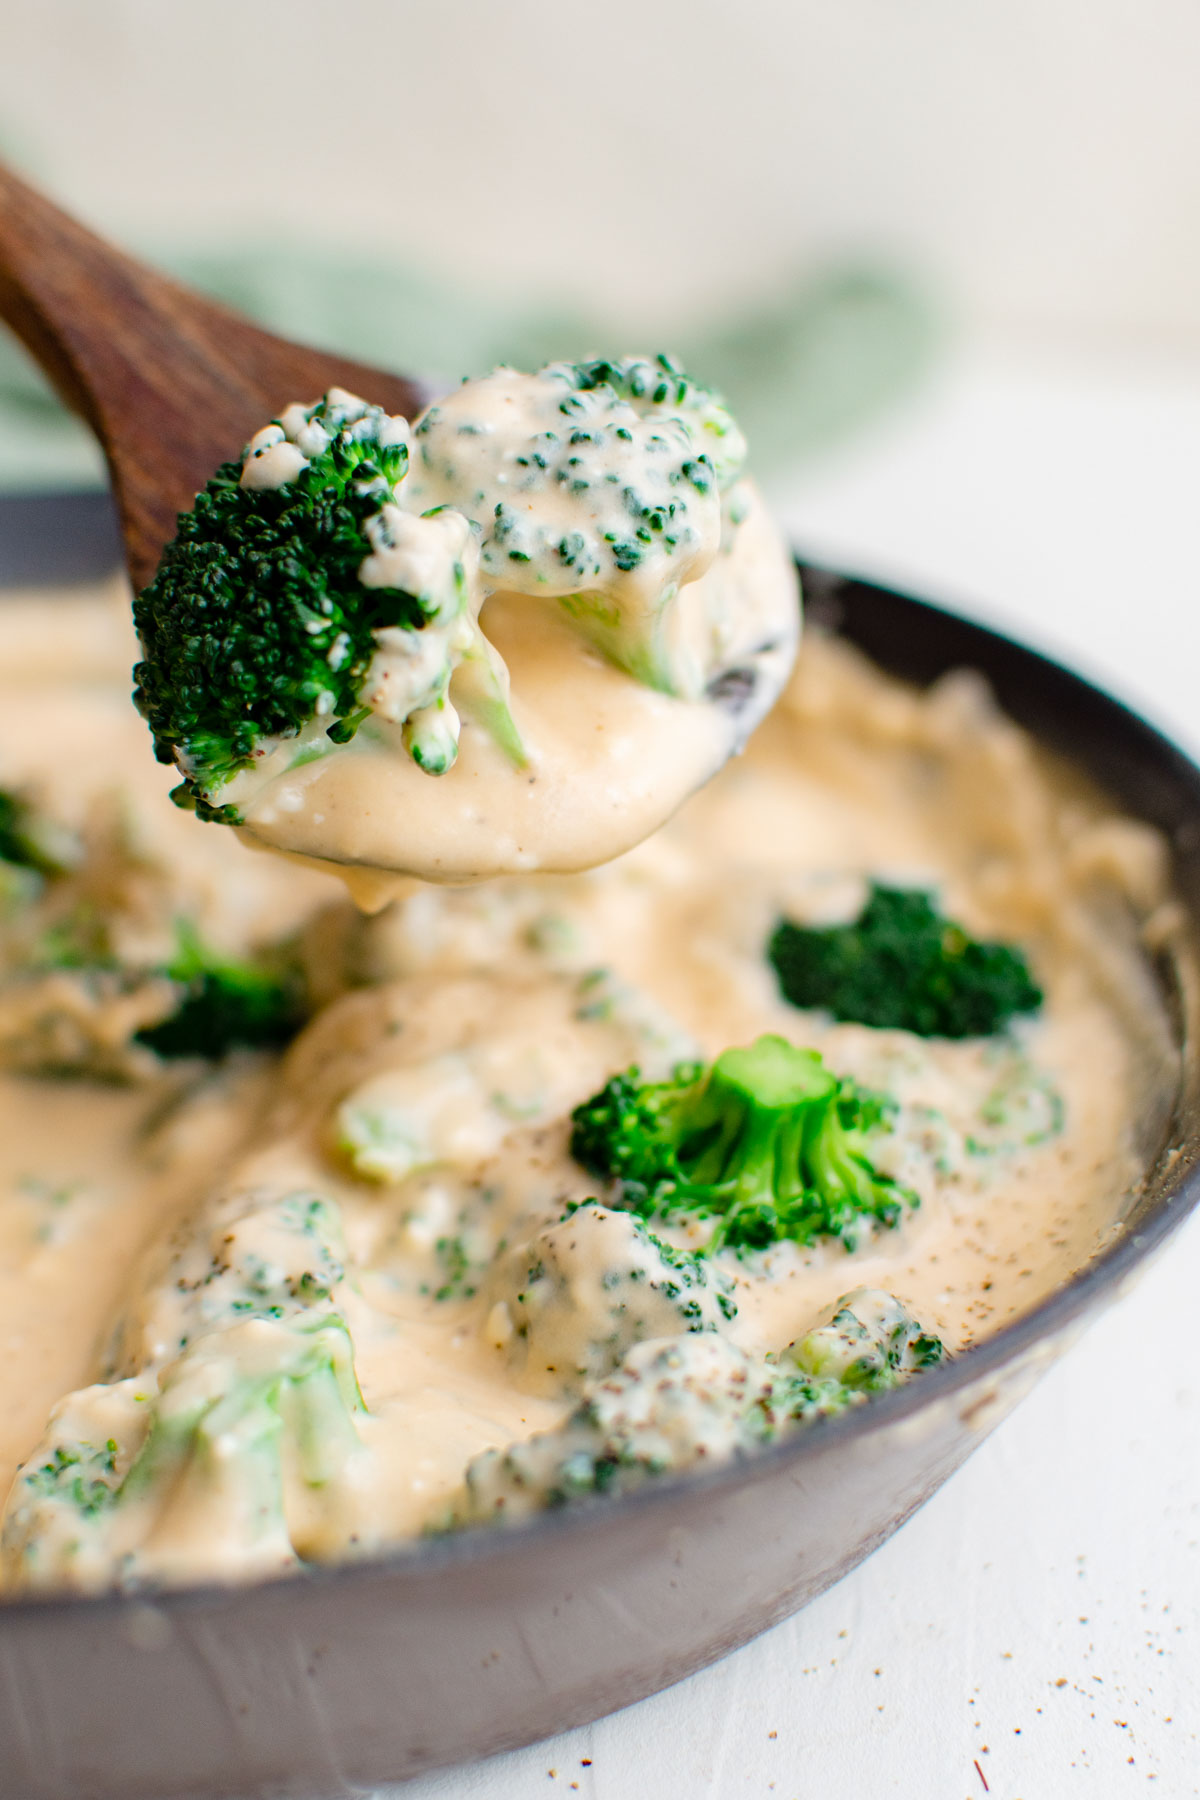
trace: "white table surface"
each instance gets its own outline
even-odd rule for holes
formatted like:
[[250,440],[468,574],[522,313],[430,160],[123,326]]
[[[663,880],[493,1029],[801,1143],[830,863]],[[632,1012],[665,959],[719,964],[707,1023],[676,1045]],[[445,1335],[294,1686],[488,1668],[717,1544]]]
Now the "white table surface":
[[[884,1800],[1100,1800],[1142,1793],[1177,1800],[1200,1793],[1200,1216],[1133,1290],[1102,1319],[928,1505],[863,1566],[808,1609],[710,1670],[622,1713],[519,1752],[386,1791],[409,1800],[519,1800],[577,1793],[585,1800]],[[1200,751],[1200,541],[1200,361],[1068,357],[1012,346],[956,354],[931,392],[840,458],[781,487],[774,498],[800,543],[821,560],[897,582],[1063,652]]]

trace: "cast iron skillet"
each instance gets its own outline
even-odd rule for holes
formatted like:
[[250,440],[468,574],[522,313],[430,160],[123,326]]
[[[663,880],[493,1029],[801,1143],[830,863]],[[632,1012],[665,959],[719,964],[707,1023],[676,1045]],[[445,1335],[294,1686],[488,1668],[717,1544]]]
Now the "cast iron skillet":
[[[1200,1197],[1200,1072],[1195,1051],[1197,995],[1185,965],[1163,958],[1159,972],[1184,1053],[1180,1096],[1150,1179],[1105,1252],[1051,1298],[980,1346],[917,1382],[743,1464],[670,1481],[610,1507],[545,1516],[518,1530],[431,1542],[381,1560],[248,1587],[191,1589],[154,1598],[63,1599],[0,1606],[0,1797],[4,1800],[163,1800],[163,1796],[338,1795],[519,1744],[593,1718],[664,1687],[737,1646],[824,1590],[899,1526],[1003,1417],[1094,1311],[1113,1297]],[[1176,886],[1194,925],[1200,925],[1200,771],[1140,719],[1075,676],[1019,645],[901,594],[811,567],[804,570],[810,608],[887,668],[921,683],[962,664],[984,671],[1010,715],[1074,759],[1128,810],[1161,828],[1174,848]],[[0,502],[0,582],[77,579],[113,567],[115,536],[108,511],[92,498]]]

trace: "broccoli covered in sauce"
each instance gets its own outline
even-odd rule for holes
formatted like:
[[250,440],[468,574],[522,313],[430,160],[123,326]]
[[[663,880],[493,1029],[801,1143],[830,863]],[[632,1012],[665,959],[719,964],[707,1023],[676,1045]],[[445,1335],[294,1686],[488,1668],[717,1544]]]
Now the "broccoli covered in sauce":
[[216,1061],[235,1048],[277,1048],[289,1042],[304,1021],[307,1011],[297,968],[283,954],[264,952],[256,957],[232,957],[218,954],[186,920],[179,925],[177,952],[162,972],[179,991],[178,1005],[163,1021],[139,1029],[136,1040],[166,1060],[196,1056]]
[[117,796],[102,797],[78,831],[69,829],[33,801],[0,790],[0,893],[4,930],[0,953],[0,1065],[36,1075],[78,1074],[111,1081],[151,1077],[164,1063],[190,1057],[218,1061],[234,1050],[276,1048],[291,1040],[311,1011],[297,942],[286,939],[234,953],[218,949],[183,907],[196,902],[172,880],[162,860],[140,841]]
[[923,1330],[894,1295],[861,1288],[839,1300],[828,1323],[818,1326],[777,1356],[755,1357],[713,1332],[641,1341],[608,1376],[590,1381],[563,1426],[502,1450],[487,1450],[470,1463],[449,1524],[513,1523],[538,1511],[628,1492],[665,1475],[743,1458],[765,1445],[839,1415],[937,1365],[946,1355],[939,1338]]
[[189,1567],[189,1540],[198,1516],[220,1546],[226,1572],[250,1576],[280,1570],[321,1552],[323,1515],[335,1507],[359,1441],[357,1422],[364,1410],[354,1371],[352,1346],[343,1320],[329,1315],[285,1321],[255,1317],[200,1338],[163,1370],[71,1394],[53,1413],[46,1436],[18,1474],[4,1517],[0,1554],[7,1577],[36,1589],[62,1583],[88,1588],[176,1579]]
[[706,1259],[663,1242],[634,1215],[586,1201],[505,1257],[490,1286],[486,1333],[506,1354],[516,1382],[533,1391],[570,1392],[587,1378],[607,1375],[639,1341],[684,1333],[717,1331],[738,1315],[730,1280]]

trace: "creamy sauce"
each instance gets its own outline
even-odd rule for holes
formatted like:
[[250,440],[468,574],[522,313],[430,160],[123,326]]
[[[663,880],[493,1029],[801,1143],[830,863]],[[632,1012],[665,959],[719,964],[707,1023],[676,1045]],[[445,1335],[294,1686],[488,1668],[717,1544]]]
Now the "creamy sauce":
[[[747,1359],[789,1345],[856,1287],[887,1289],[958,1351],[1050,1293],[1106,1239],[1154,1144],[1175,1071],[1168,1033],[1138,950],[1138,924],[1163,898],[1163,850],[1155,836],[1053,772],[967,676],[918,697],[820,638],[810,641],[783,701],[747,750],[650,841],[605,867],[574,875],[530,873],[470,889],[407,884],[375,919],[358,918],[332,885],[178,816],[126,700],[127,639],[113,600],[78,605],[88,655],[72,665],[51,600],[0,611],[0,783],[34,780],[68,819],[95,807],[88,770],[122,786],[136,829],[169,863],[168,910],[182,895],[231,948],[307,918],[307,955],[330,1002],[275,1071],[260,1058],[234,1059],[215,1077],[145,1072],[133,1088],[0,1077],[0,1265],[7,1355],[0,1399],[0,1480],[89,1431],[123,1473],[158,1407],[163,1458],[177,1454],[164,1425],[235,1379],[277,1392],[289,1425],[281,1501],[249,1473],[265,1457],[253,1408],[209,1435],[204,1468],[191,1461],[123,1507],[111,1530],[69,1532],[62,1511],[32,1512],[14,1488],[5,1579],[15,1588],[241,1576],[369,1551],[420,1531],[454,1505],[471,1459],[558,1426],[585,1387],[615,1369],[638,1339],[648,1368],[685,1331],[681,1412],[653,1427],[712,1450],[737,1447],[713,1394],[746,1381]],[[629,1214],[563,1208],[596,1192],[567,1149],[569,1110],[630,1062],[652,1073],[771,1031],[820,1049],[831,1066],[901,1103],[875,1160],[918,1192],[921,1206],[850,1253],[834,1242],[720,1257],[683,1284],[665,1279]],[[833,1023],[783,1003],[762,950],[774,920],[851,917],[868,874],[938,884],[948,913],[979,934],[1019,940],[1048,996],[1044,1012],[1002,1040],[947,1042]],[[376,830],[349,773],[327,790],[305,770],[305,808],[344,806],[347,832]],[[499,599],[494,627],[508,656],[531,615]],[[637,768],[611,749],[609,779],[637,806]],[[575,673],[600,700],[613,670],[598,658]],[[564,784],[545,815],[563,835],[573,827]],[[339,1411],[329,1396],[356,1373],[362,1399]],[[50,1406],[77,1389],[37,1453]],[[504,826],[524,844],[526,814]],[[661,1230],[686,1250],[688,1229]]]
[[[648,835],[724,763],[761,713],[763,693],[746,705],[690,702],[634,681],[587,641],[549,602],[498,592],[483,611],[489,637],[512,674],[511,710],[525,748],[526,764],[516,771],[504,749],[465,707],[457,760],[449,771],[434,781],[402,753],[402,727],[377,721],[336,754],[269,776],[244,806],[244,835],[267,847],[346,865],[351,890],[370,904],[397,890],[396,883],[373,881],[369,872],[409,867],[407,845],[419,846],[420,872],[427,880],[458,882],[522,871],[570,872],[608,861]],[[741,529],[739,565],[728,578],[752,587],[755,573],[740,567],[775,552],[755,539],[761,503]],[[792,653],[792,631],[775,654],[781,676]],[[786,576],[775,570],[775,583],[788,591]],[[451,681],[452,699],[464,676]]]

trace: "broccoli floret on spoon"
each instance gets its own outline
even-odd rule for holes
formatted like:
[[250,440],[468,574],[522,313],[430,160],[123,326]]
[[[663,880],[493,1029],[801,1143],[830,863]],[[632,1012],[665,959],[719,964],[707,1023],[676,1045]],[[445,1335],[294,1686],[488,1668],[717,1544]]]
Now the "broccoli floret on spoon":
[[134,615],[144,655],[134,672],[136,702],[150,725],[159,761],[177,763],[185,777],[174,797],[206,819],[239,824],[239,805],[223,794],[231,780],[290,739],[298,760],[309,760],[347,742],[373,713],[404,727],[405,746],[419,766],[438,774],[454,762],[458,721],[446,697],[452,669],[472,655],[488,661],[470,604],[469,562],[475,551],[467,521],[455,514],[421,517],[401,512],[393,502],[408,467],[408,424],[335,388],[315,407],[294,406],[255,436],[242,461],[223,464],[184,515],[152,581],[135,602]]
[[[135,671],[135,700],[151,726],[157,756],[183,773],[173,798],[205,819],[244,827],[273,846],[348,865],[423,870],[419,849],[365,846],[348,810],[301,825],[292,818],[324,783],[323,759],[353,757],[353,781],[393,758],[391,795],[419,844],[408,761],[432,776],[455,766],[464,722],[476,729],[463,760],[469,781],[486,765],[491,781],[530,767],[563,730],[536,677],[523,739],[509,702],[509,669],[479,620],[490,598],[497,640],[513,646],[518,677],[530,668],[529,625],[560,648],[578,638],[577,666],[595,667],[589,647],[638,684],[700,709],[683,731],[696,759],[695,786],[746,738],[780,690],[793,656],[799,622],[794,570],[742,470],[746,444],[720,400],[662,357],[552,365],[530,374],[502,367],[428,406],[412,425],[336,388],[314,405],[290,405],[207,482],[134,609],[144,656]],[[641,702],[644,727],[662,730],[666,712]],[[590,704],[610,686],[590,676]],[[506,856],[533,855],[520,841]],[[429,849],[440,872],[446,852]]]

